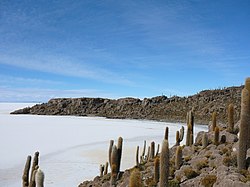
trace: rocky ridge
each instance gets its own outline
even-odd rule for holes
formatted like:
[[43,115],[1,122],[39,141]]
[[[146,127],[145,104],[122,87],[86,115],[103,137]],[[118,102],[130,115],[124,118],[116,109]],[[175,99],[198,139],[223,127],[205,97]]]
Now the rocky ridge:
[[206,90],[200,92],[192,96],[184,97],[172,96],[174,97],[160,96],[142,99],[132,98],[123,98],[115,100],[114,99],[96,98],[58,98],[49,100],[48,103],[38,104],[30,108],[26,108],[12,112],[11,114],[26,114],[49,115],[64,115],[87,116],[97,116],[111,118],[117,118],[121,119],[125,118],[134,119],[143,119],[165,121],[179,121],[184,122],[186,119],[186,112],[192,109],[195,113],[196,123],[202,123],[207,124],[211,117],[212,112],[216,111],[218,115],[218,121],[226,123],[227,113],[227,108],[230,103],[233,103],[235,108],[235,119],[238,120],[240,115],[240,97],[243,86],[237,87],[230,87],[222,89]]

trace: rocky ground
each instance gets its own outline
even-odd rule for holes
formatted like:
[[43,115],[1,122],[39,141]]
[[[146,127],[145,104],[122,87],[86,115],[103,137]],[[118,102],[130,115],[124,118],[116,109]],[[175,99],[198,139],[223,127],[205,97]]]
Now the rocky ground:
[[240,98],[242,87],[232,87],[221,89],[202,91],[192,96],[186,97],[182,97],[174,96],[169,98],[165,96],[161,96],[150,98],[146,98],[142,100],[134,98],[123,98],[115,100],[100,98],[66,98],[52,99],[47,103],[39,104],[32,107],[19,110],[12,112],[12,114],[27,114],[50,115],[68,115],[85,116],[89,115],[94,116],[99,116],[111,118],[150,119],[148,120],[170,121],[178,121],[185,122],[187,110],[188,111],[192,109],[195,113],[195,119],[196,123],[208,124],[208,123],[211,118],[212,111],[216,111],[218,115],[218,121],[226,123],[227,115],[227,108],[230,103],[234,103],[235,113],[235,121],[239,120],[240,112]]
[[[239,130],[239,121],[235,126],[234,133],[229,133],[226,128],[226,125],[222,124],[218,124],[220,131],[219,140],[219,144],[215,145],[214,142],[214,132],[211,127],[211,122],[209,125],[209,132],[201,132],[197,135],[195,142],[192,146],[182,146],[182,162],[181,166],[178,170],[175,165],[175,155],[177,146],[170,147],[170,168],[169,187],[197,187],[201,186],[210,187],[212,186],[217,187],[250,187],[250,167],[246,170],[237,171],[237,164],[238,138],[237,134]],[[117,187],[125,187],[129,186],[130,176],[131,172],[135,170],[139,171],[141,175],[141,179],[144,187],[156,187],[157,185],[154,179],[154,163],[158,156],[157,154],[154,159],[144,162],[139,165],[120,173],[117,183]],[[109,173],[101,177],[99,176],[95,177],[93,181],[86,181],[80,184],[79,187],[110,187],[110,173]],[[207,133],[208,137],[208,145],[205,147],[202,146],[202,137],[204,133]],[[250,159],[250,150],[249,148],[247,157]]]

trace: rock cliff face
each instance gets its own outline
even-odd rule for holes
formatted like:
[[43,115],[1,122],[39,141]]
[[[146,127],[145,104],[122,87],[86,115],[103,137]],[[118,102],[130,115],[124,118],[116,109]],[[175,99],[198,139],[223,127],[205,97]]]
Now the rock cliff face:
[[235,108],[235,121],[239,120],[240,108],[240,101],[242,86],[238,87],[231,87],[223,89],[210,90],[206,90],[192,96],[186,97],[180,97],[176,96],[169,98],[165,96],[161,96],[150,98],[146,98],[142,100],[134,98],[123,98],[115,100],[100,98],[64,98],[52,99],[47,103],[39,104],[30,108],[26,108],[12,112],[12,114],[26,114],[49,115],[66,115],[85,116],[89,115],[94,116],[98,116],[112,118],[118,118],[143,119],[167,121],[185,121],[187,111],[193,109],[195,113],[195,118],[197,123],[207,123],[210,121],[212,112],[216,111],[218,115],[218,121],[226,123],[227,115],[227,108],[230,103],[233,103]]

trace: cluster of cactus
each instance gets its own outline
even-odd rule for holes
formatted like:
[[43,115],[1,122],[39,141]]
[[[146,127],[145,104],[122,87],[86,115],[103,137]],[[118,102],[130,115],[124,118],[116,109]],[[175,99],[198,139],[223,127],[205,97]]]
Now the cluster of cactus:
[[238,170],[246,169],[246,157],[247,149],[249,148],[250,138],[250,133],[249,135],[250,127],[250,78],[247,78],[246,81],[245,87],[242,91],[241,104],[240,126],[239,145],[239,149],[237,157],[237,162]]
[[22,180],[22,186],[25,187],[43,187],[44,185],[44,173],[39,168],[38,161],[39,163],[39,152],[35,152],[33,160],[31,169],[31,173],[29,173],[30,171],[31,162],[31,158],[30,154],[27,158],[25,166],[23,173]]
[[116,185],[116,180],[117,182],[118,175],[120,171],[121,162],[122,152],[122,147],[123,141],[122,137],[119,137],[118,140],[117,146],[115,145],[113,140],[110,141],[109,154],[109,160],[111,171],[111,185]]
[[189,146],[193,145],[194,139],[194,118],[193,111],[189,111],[187,114],[187,128],[186,141],[186,145]]

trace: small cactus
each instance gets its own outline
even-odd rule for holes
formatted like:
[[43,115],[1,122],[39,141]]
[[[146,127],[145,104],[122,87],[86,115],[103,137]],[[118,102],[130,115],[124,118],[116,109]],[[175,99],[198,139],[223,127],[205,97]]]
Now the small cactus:
[[103,177],[104,171],[104,165],[101,164],[100,167],[100,177]]
[[177,170],[180,169],[180,168],[182,164],[182,150],[181,146],[178,146],[176,150],[175,159],[175,166]]
[[232,104],[231,103],[228,107],[228,122],[227,131],[231,133],[235,132],[234,131],[234,105]]
[[179,131],[176,131],[176,144],[174,145],[179,146],[180,144],[180,135]]
[[217,114],[215,110],[212,114],[212,130],[215,131],[215,127],[217,126],[217,121],[216,123]]
[[158,144],[157,147],[156,156],[158,156],[160,148],[160,144]]
[[35,175],[35,179],[36,187],[44,187],[44,177],[45,179],[44,172],[40,169],[38,169]]
[[159,178],[160,174],[159,175],[160,169],[160,159],[157,157],[154,161],[154,179],[155,183],[158,183],[159,182]]
[[155,156],[155,142],[153,141],[151,142],[151,146],[150,151],[151,149],[150,154],[150,159],[153,159]]
[[168,140],[169,129],[170,128],[166,127],[165,132],[164,139],[167,140]]
[[119,160],[118,155],[118,151],[116,145],[114,145],[112,149],[111,158],[111,184],[114,185],[116,184],[116,180],[118,175],[118,162],[119,162],[118,158]]
[[109,166],[108,162],[106,162],[104,170],[104,175],[107,175],[108,171],[108,164]]
[[136,153],[136,166],[139,167],[139,146],[137,146]]
[[208,137],[207,133],[204,133],[202,137],[202,148],[206,148],[208,144]]
[[111,159],[112,149],[114,144],[114,140],[110,140],[109,151],[109,153],[108,157],[109,155],[109,159],[110,169],[112,165],[111,163]]
[[247,146],[248,141],[247,141],[249,136],[248,131],[248,129],[250,125],[250,97],[249,92],[245,87],[242,91],[241,102],[241,111],[240,122],[240,126],[239,145],[239,149],[237,157],[237,162],[238,170],[246,169],[246,156],[247,150],[248,144]]
[[214,143],[215,145],[219,145],[219,130],[220,132],[219,127],[216,126],[214,132]]
[[28,156],[26,161],[25,168],[24,169],[22,178],[23,182],[23,187],[28,187],[29,185],[29,173],[31,162],[31,156]]
[[118,174],[120,172],[121,160],[122,154],[122,150],[123,138],[121,137],[119,137],[118,140],[117,150],[118,154],[118,166],[117,164]]
[[168,140],[163,140],[162,145],[161,153],[160,158],[160,187],[167,187],[168,185],[169,169],[169,145]]
[[142,179],[141,174],[136,168],[135,170],[133,170],[130,176],[129,183],[129,187],[143,187]]

